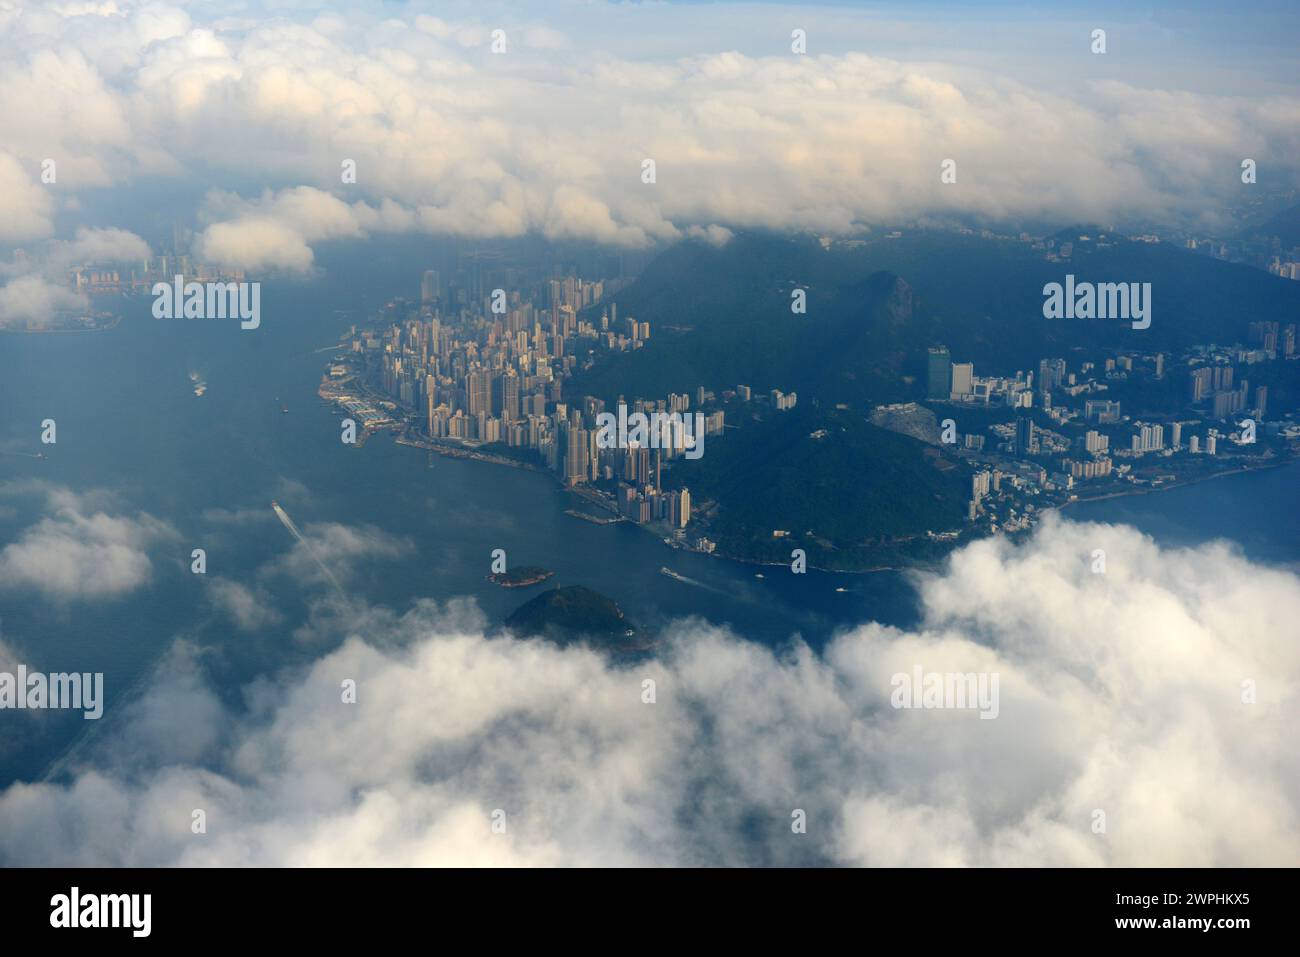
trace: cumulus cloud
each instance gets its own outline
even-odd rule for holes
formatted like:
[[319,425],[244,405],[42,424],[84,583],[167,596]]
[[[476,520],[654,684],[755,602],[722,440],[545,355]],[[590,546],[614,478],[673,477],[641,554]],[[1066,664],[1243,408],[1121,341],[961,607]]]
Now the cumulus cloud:
[[[868,624],[840,635],[819,655],[799,643],[779,653],[704,625],[678,622],[652,660],[618,666],[591,650],[485,634],[487,624],[470,605],[422,603],[401,618],[370,608],[347,624],[350,637],[306,669],[249,688],[247,710],[228,714],[204,686],[192,655],[173,662],[138,703],[113,747],[86,758],[64,783],[14,784],[0,796],[0,864],[357,865],[471,864],[1234,865],[1290,864],[1300,855],[1300,769],[1292,734],[1300,690],[1300,655],[1292,628],[1300,609],[1300,578],[1251,563],[1224,545],[1169,551],[1127,528],[1048,521],[1022,546],[995,539],[965,547],[944,571],[918,580],[923,619],[913,631]],[[929,671],[993,672],[1000,676],[1000,715],[985,721],[974,711],[894,709],[890,678],[917,665]],[[162,759],[126,762],[132,729],[143,726]],[[185,688],[186,722],[157,720],[157,701]],[[190,834],[190,810],[207,810],[208,834]],[[1092,573],[1092,552],[1107,551],[1107,573]],[[355,680],[356,704],[343,704],[340,687]],[[1256,702],[1243,702],[1242,681],[1256,681]],[[790,828],[795,809],[806,813],[807,833]],[[655,681],[656,703],[642,703],[645,679]],[[505,834],[490,828],[496,810],[505,812]],[[230,732],[205,736],[191,721]],[[1093,832],[1098,809],[1105,813],[1105,833]]]
[[89,308],[88,298],[70,289],[53,283],[38,275],[27,275],[13,280],[0,287],[0,327],[41,326],[61,311]]
[[208,597],[214,608],[228,616],[241,630],[250,631],[278,623],[283,618],[272,604],[268,595],[260,589],[255,590],[238,582],[220,577],[214,577],[208,583]]
[[233,221],[215,224],[207,229],[196,242],[196,253],[205,259],[229,266],[262,270],[306,271],[312,266],[314,254],[300,234],[287,225],[267,217],[248,217]]
[[0,191],[0,243],[21,242],[49,235],[52,231],[53,202],[48,193],[29,172],[18,158],[5,150],[0,150],[0,184],[5,185]]
[[63,600],[104,598],[122,595],[140,588],[150,580],[153,569],[148,550],[158,542],[174,540],[178,535],[170,525],[148,514],[114,515],[100,509],[101,497],[80,495],[63,489],[51,489],[47,495],[50,514],[25,530],[17,540],[0,549],[0,588],[37,590],[46,596]]
[[366,559],[398,559],[414,553],[414,545],[410,540],[395,536],[371,525],[349,526],[341,523],[325,522],[307,524],[282,562],[283,567],[293,578],[304,583],[324,581],[327,575],[343,581],[350,576],[359,562]]
[[687,234],[690,238],[699,239],[718,247],[724,246],[734,237],[732,231],[715,224],[707,227],[692,226],[687,230]]
[[195,252],[203,259],[251,270],[305,271],[313,265],[314,254],[309,244],[332,239],[362,238],[376,231],[404,231],[413,227],[414,217],[388,200],[374,208],[363,202],[349,204],[321,189],[298,187],[276,193],[266,192],[256,201],[247,201],[228,193],[211,193],[205,204],[204,215],[209,218],[224,217],[206,227],[195,240]]
[[[1,201],[15,208],[5,225],[17,236],[49,234],[49,201],[27,174],[48,154],[60,157],[60,189],[139,186],[161,175],[207,184],[234,202],[206,201],[197,248],[206,259],[253,270],[308,271],[319,243],[381,231],[413,231],[474,237],[540,235],[639,247],[703,232],[716,243],[737,227],[851,233],[873,224],[957,219],[1191,223],[1238,197],[1240,159],[1253,156],[1276,184],[1294,183],[1300,146],[1300,100],[1291,84],[1256,76],[1225,60],[1215,72],[1216,92],[1203,92],[1174,55],[1159,66],[1086,55],[1087,31],[1067,22],[968,22],[975,57],[913,18],[879,10],[800,9],[812,43],[806,57],[788,51],[789,12],[778,7],[731,10],[689,5],[582,4],[529,13],[450,5],[440,19],[366,2],[349,5],[346,16],[311,6],[223,19],[216,12],[124,3],[112,17],[30,9],[0,25],[0,50],[20,51],[0,73],[0,112],[8,152],[0,157]],[[1150,42],[1149,23],[1123,24],[1126,43]],[[490,31],[508,23],[508,53],[490,53]],[[957,183],[940,184],[940,163],[956,160]],[[644,159],[656,160],[656,181],[642,182]],[[1024,55],[1039,48],[1078,51],[1072,56]],[[344,162],[355,163],[355,183],[342,178]]]
[[92,264],[138,263],[150,256],[149,246],[141,237],[129,231],[117,228],[82,228],[77,229],[73,240],[52,242],[46,261],[49,268],[59,270],[73,266]]
[[16,256],[10,264],[0,264],[0,276],[11,277],[0,289],[0,327],[40,327],[60,312],[90,309],[90,300],[85,294],[65,284],[70,267],[141,262],[150,255],[148,244],[132,232],[116,228],[81,228],[77,229],[73,240],[51,240],[41,244],[29,255]]

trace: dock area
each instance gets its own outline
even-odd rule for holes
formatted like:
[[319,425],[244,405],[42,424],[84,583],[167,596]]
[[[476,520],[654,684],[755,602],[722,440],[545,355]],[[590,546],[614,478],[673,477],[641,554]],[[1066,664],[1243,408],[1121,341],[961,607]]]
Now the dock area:
[[627,520],[622,516],[596,516],[573,509],[567,509],[564,514],[598,525],[611,525],[620,523]]

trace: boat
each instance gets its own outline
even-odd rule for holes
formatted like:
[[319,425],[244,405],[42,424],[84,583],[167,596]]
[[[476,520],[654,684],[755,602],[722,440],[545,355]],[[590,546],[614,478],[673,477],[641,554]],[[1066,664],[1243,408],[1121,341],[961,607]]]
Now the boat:
[[764,573],[758,572],[760,573],[755,573],[755,577],[759,579],[764,579],[765,577]]
[[684,582],[688,582],[687,578],[672,570],[666,567],[661,567],[660,572],[665,575],[678,581]]

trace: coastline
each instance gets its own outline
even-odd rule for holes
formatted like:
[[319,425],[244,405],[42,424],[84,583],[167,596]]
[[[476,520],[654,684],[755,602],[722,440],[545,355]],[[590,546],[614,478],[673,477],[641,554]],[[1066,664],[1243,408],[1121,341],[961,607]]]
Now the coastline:
[[[1153,487],[1127,489],[1084,498],[1076,498],[1046,508],[1042,511],[1062,510],[1076,504],[1152,494],[1194,485],[1229,476],[1278,468],[1300,460],[1297,455],[1282,455],[1266,464],[1243,466]],[[553,476],[551,470],[539,465],[458,446],[445,445],[427,439],[412,438],[408,429],[395,437],[394,443],[464,460],[471,460],[500,465]],[[808,564],[808,568],[825,574],[864,575],[875,573],[937,570],[943,560],[928,559],[909,562],[851,569]],[[669,549],[761,568],[785,568],[789,563],[739,556],[719,551],[706,552],[672,544],[663,540],[652,526],[637,526],[655,535]],[[625,520],[598,490],[566,486],[560,482],[562,488],[579,496],[592,505],[608,510],[617,518],[607,522],[593,521],[594,516],[588,517],[569,509],[564,512],[572,517],[601,525],[622,524]],[[944,558],[956,548],[987,535],[965,536],[951,543],[944,553]]]
[[1052,507],[1056,510],[1063,510],[1071,505],[1153,494],[1178,488],[1188,487],[1230,476],[1279,468],[1295,462],[1300,461],[1300,457],[1290,456],[1278,456],[1277,460],[1263,465],[1243,466],[1193,478],[1162,484],[1160,486],[1117,491],[1086,498],[1076,498]]
[[[1075,504],[1152,494],[1202,483],[1230,476],[1278,468],[1300,460],[1294,456],[1279,456],[1277,460],[1264,465],[1244,466],[1186,480],[1172,482],[1155,487],[1117,491],[1087,498],[1077,498],[1054,506],[1049,510],[1061,510]],[[516,460],[433,444],[425,440],[416,440],[400,435],[394,442],[412,447],[436,451],[456,458],[477,460],[491,464],[501,464],[535,472],[550,474],[549,469]],[[836,568],[809,564],[808,568],[825,574],[866,575],[875,573],[935,570],[940,564],[932,560],[890,564],[857,569]],[[718,552],[704,552],[664,543],[672,552],[684,551],[694,555],[724,560],[760,568],[786,568],[788,563],[762,560]],[[952,543],[946,554],[974,539],[967,538]],[[645,531],[653,533],[653,528],[641,527]]]
[[122,314],[116,314],[110,323],[100,325],[45,328],[33,328],[29,327],[17,328],[0,326],[0,332],[29,335],[71,334],[78,333],[91,333],[111,331],[119,326],[122,320]]
[[498,456],[458,446],[441,445],[426,439],[415,439],[404,433],[393,438],[396,444],[433,452],[452,458],[484,462],[490,464],[503,465],[533,472],[548,472],[548,470],[540,466],[502,456]]

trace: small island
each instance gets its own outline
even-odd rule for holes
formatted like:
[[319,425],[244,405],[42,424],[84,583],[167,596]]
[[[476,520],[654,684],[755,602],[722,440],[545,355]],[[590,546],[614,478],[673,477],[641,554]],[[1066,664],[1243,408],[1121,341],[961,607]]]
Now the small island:
[[513,571],[489,574],[487,577],[488,581],[506,588],[517,588],[530,586],[547,580],[553,576],[554,572],[540,566],[530,565],[521,567]]
[[529,600],[506,619],[505,626],[523,637],[542,636],[563,644],[586,639],[600,647],[618,651],[630,652],[643,649],[643,642],[639,639],[638,630],[611,599],[583,586],[565,586],[549,590]]

